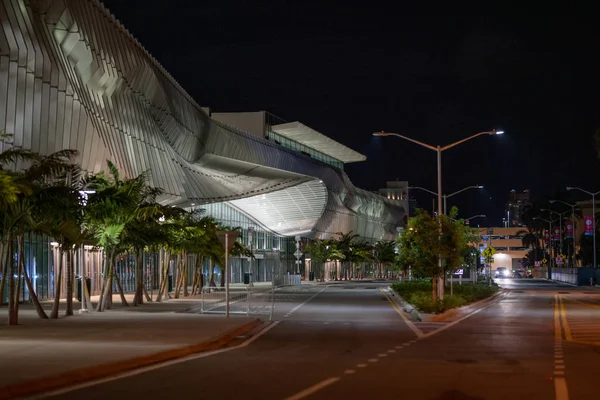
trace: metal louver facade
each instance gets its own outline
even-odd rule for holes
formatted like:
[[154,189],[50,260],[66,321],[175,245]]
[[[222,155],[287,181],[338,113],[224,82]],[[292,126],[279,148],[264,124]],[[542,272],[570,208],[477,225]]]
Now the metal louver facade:
[[0,0],[0,129],[13,135],[12,143],[1,143],[2,151],[12,146],[27,148],[45,155],[66,148],[79,150],[78,161],[86,171],[99,172],[110,159],[130,178],[148,170],[151,184],[164,190],[163,203],[186,206],[226,202],[281,236],[300,234],[306,237],[328,238],[339,232],[353,231],[368,240],[393,239],[405,213],[401,205],[375,194],[355,188],[342,171],[254,135],[226,126],[211,119],[194,100],[103,6],[98,0]]

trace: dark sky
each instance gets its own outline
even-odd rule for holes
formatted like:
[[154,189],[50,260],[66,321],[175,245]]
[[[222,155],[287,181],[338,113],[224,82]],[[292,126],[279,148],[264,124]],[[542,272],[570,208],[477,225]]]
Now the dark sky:
[[[408,180],[410,184],[436,190],[436,153],[397,138],[373,138],[370,133],[381,130],[399,133],[433,145],[445,145],[478,132],[496,128],[506,131],[502,136],[483,136],[443,153],[443,193],[447,194],[474,184],[485,185],[485,190],[466,192],[452,198],[451,205],[457,205],[463,218],[482,213],[489,215],[481,224],[500,225],[509,190],[530,189],[535,197],[551,196],[566,185],[579,186],[591,191],[600,190],[599,168],[591,135],[600,127],[600,27],[590,10],[560,10],[554,15],[528,14],[522,10],[489,11],[493,15],[458,15],[412,15],[391,2],[386,6],[368,8],[315,1],[244,2],[240,1],[114,0],[103,2],[199,103],[216,111],[268,111],[288,121],[299,121],[366,155],[368,161],[345,166],[354,185],[371,191],[385,186],[386,180]],[[423,207],[431,210],[431,196],[421,193],[417,197]]]

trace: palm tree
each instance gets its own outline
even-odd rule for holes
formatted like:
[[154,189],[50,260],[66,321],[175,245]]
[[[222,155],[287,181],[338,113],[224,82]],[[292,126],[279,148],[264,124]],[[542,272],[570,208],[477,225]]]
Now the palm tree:
[[382,279],[384,269],[386,270],[395,262],[396,258],[395,247],[396,249],[396,241],[377,241],[373,247],[374,253],[374,258],[377,263],[377,267],[378,277]]
[[147,186],[144,190],[146,192],[141,194],[144,199],[143,203],[139,207],[140,211],[125,225],[121,242],[124,247],[134,251],[136,262],[136,288],[133,303],[134,307],[143,303],[143,298],[146,293],[144,282],[143,261],[144,250],[156,247],[167,242],[168,238],[166,230],[161,223],[165,216],[174,215],[182,209],[163,206],[156,202],[156,198],[162,191],[158,189]]
[[102,311],[110,307],[112,300],[112,289],[113,281],[116,283],[123,305],[128,305],[121,286],[118,274],[115,273],[115,259],[121,249],[125,247],[120,245],[124,230],[129,223],[144,214],[151,214],[156,211],[151,207],[144,207],[145,202],[148,195],[148,188],[146,174],[142,174],[134,178],[121,180],[117,167],[111,162],[107,161],[108,168],[110,176],[99,174],[91,178],[88,185],[95,190],[95,194],[89,198],[86,207],[86,225],[97,241],[99,246],[104,247],[105,261],[105,274],[97,310]]
[[[348,280],[348,275],[349,267],[352,263],[352,252],[356,239],[360,235],[354,234],[351,231],[345,234],[341,232],[337,233],[340,237],[335,241],[335,245],[338,251],[343,255],[342,264],[342,275],[344,280]],[[336,278],[337,281],[337,275]]]
[[323,283],[325,279],[325,273],[324,264],[331,260],[343,258],[343,254],[339,251],[331,240],[314,240],[306,246],[305,252],[310,255],[311,261],[311,265],[316,271],[315,278]]

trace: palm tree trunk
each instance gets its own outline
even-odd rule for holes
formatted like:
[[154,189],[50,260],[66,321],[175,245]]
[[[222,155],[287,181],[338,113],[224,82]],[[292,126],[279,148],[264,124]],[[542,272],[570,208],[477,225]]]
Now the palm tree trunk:
[[215,279],[214,274],[214,270],[215,268],[214,265],[212,256],[209,260],[210,276],[209,286],[212,287],[216,287]]
[[143,282],[144,284],[143,275],[143,249],[136,249],[136,289],[133,301],[133,306],[137,306],[143,304],[143,295],[144,289]]
[[66,307],[65,316],[73,316],[73,280],[74,274],[73,251],[71,247],[67,252],[66,272]]
[[183,294],[184,298],[189,296],[188,287],[189,283],[188,278],[188,255],[186,251],[183,251],[183,256],[182,254],[183,260],[183,280],[182,278],[183,284]]
[[157,302],[161,302],[162,298],[167,290],[168,284],[169,273],[170,253],[165,250],[165,254],[163,258],[163,262],[161,266],[161,273],[162,279],[160,288],[159,292],[157,296]]
[[105,263],[106,263],[105,274],[105,278],[98,305],[97,306],[97,311],[104,311],[109,308],[109,304],[108,297],[113,295],[112,294],[113,273],[114,267],[115,251],[111,249],[106,256]]
[[437,276],[433,276],[432,279],[432,300],[435,304],[437,301]]
[[14,277],[17,273],[14,261],[13,252],[13,234],[10,232],[9,237],[8,248],[10,257],[9,258],[9,268],[8,268],[10,276],[9,277],[9,310],[8,321],[9,325],[18,325],[18,317],[17,310],[15,306],[15,293],[16,289],[15,284],[16,283]]
[[[17,272],[17,283],[15,297],[14,309],[16,321],[18,325],[18,313],[20,301],[19,302],[22,289],[22,284],[23,280],[22,276],[25,263],[23,258],[19,257],[18,261]],[[17,237],[17,245],[18,243],[18,235]]]
[[63,269],[63,264],[64,254],[62,246],[59,249],[59,256],[58,271],[55,270],[55,277],[56,275],[55,284],[55,296],[51,313],[50,318],[53,319],[57,319],[59,311],[61,290],[62,283]]
[[197,289],[198,275],[198,259],[199,259],[198,255],[194,255],[194,266],[192,280],[192,290],[191,294],[192,296],[196,294]]
[[124,295],[124,293],[118,274],[115,274],[114,276],[119,293],[121,301],[121,304],[128,307],[129,305]]
[[[28,289],[30,298],[36,310],[36,312],[41,319],[48,319],[48,317],[40,303],[34,288],[28,274],[27,268],[23,269],[24,274],[24,278]],[[24,236],[20,234],[18,238],[19,254],[19,258],[23,260],[25,259],[24,252]]]
[[0,272],[1,276],[0,281],[0,307],[3,305],[4,301],[3,302],[5,290],[6,278],[8,274],[8,268],[9,252],[7,252],[6,257],[6,262],[4,262],[4,252],[7,247],[3,241],[0,247]]
[[107,249],[104,249],[102,255],[103,253],[103,266],[104,276],[102,280],[102,283],[98,302],[96,306],[96,311],[102,311],[102,305],[104,302],[104,292],[105,292],[108,279],[108,262]]
[[175,281],[175,291],[174,298],[178,299],[179,297],[180,292],[182,284],[182,280],[183,276],[182,271],[182,265],[181,253],[179,253],[176,257],[176,263],[175,274],[176,272]]

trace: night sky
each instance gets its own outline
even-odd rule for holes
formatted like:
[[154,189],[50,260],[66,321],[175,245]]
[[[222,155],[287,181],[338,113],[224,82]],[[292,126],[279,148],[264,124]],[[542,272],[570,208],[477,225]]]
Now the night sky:
[[[399,133],[433,145],[445,145],[484,130],[503,129],[503,136],[483,136],[443,153],[443,194],[447,194],[473,184],[485,185],[485,190],[463,192],[448,203],[459,207],[462,218],[481,213],[489,215],[482,225],[500,225],[509,190],[530,189],[535,197],[552,196],[564,186],[579,186],[590,191],[600,191],[599,170],[592,135],[600,126],[600,24],[592,20],[593,12],[561,10],[555,15],[527,15],[523,12],[495,12],[491,15],[418,15],[388,7],[330,6],[328,2],[298,1],[271,2],[155,0],[106,0],[104,4],[200,104],[216,111],[268,111],[288,121],[299,121],[366,155],[368,161],[346,165],[346,171],[355,185],[372,191],[385,186],[386,180],[407,180],[413,185],[436,189],[436,153],[394,137],[374,138],[370,133],[381,130]],[[424,208],[432,209],[431,195],[413,192]]]

